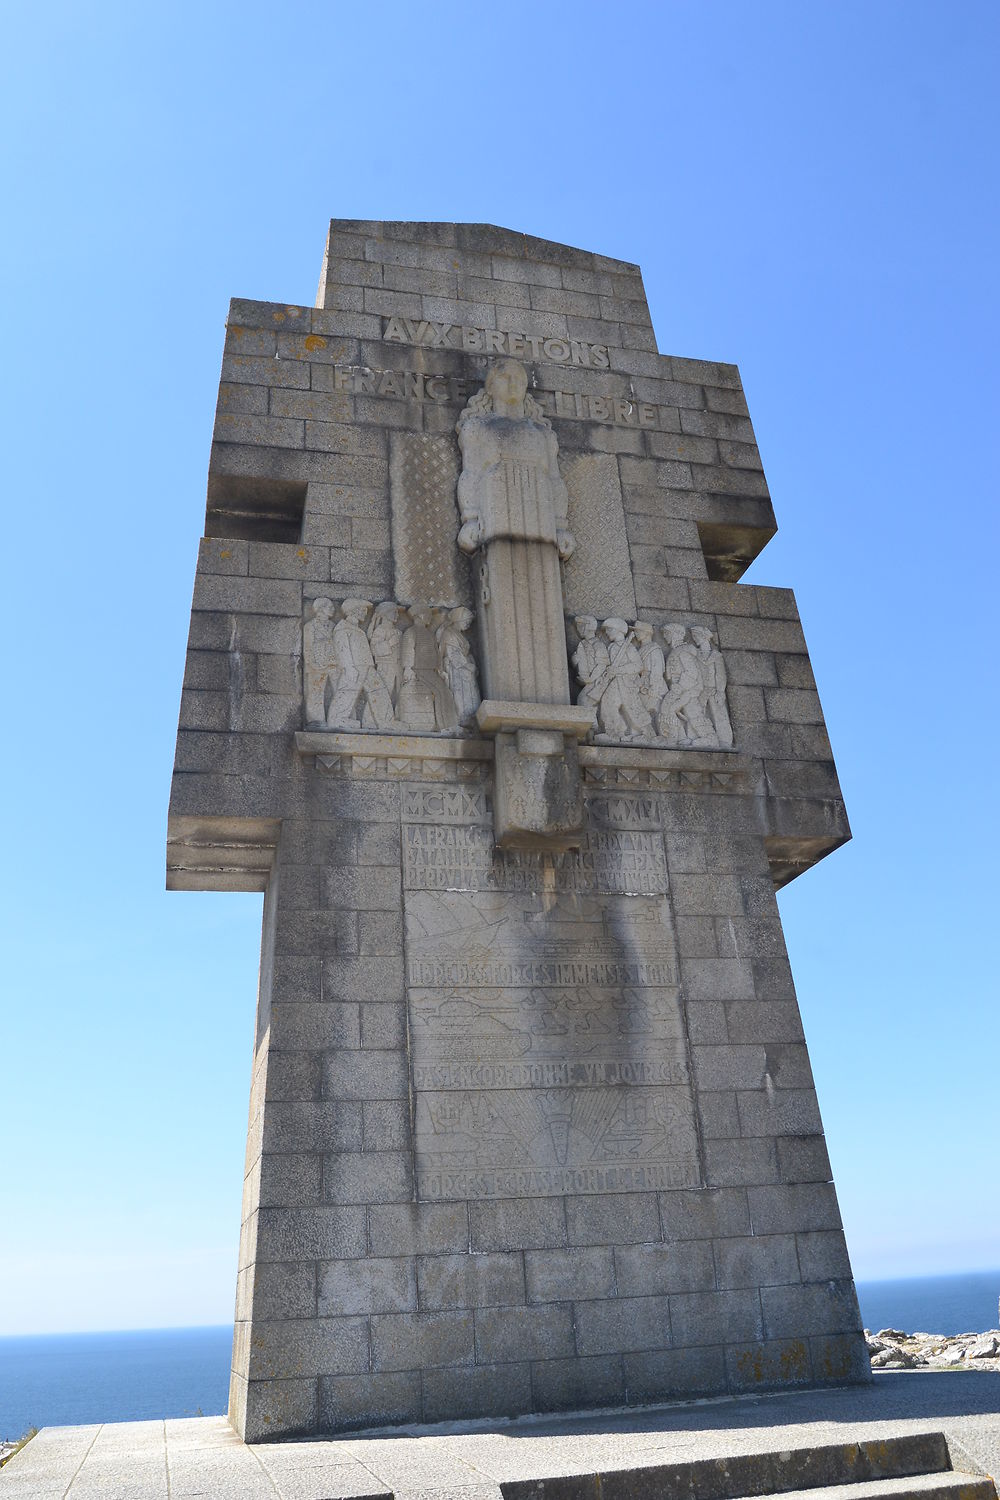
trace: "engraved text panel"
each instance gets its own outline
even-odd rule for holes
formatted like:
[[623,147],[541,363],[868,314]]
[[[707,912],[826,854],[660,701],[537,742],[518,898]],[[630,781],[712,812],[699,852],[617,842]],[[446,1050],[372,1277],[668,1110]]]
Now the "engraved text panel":
[[[423,1200],[659,1189],[699,1185],[700,1178],[676,950],[666,893],[666,871],[660,835],[649,828],[606,827],[630,811],[643,821],[638,799],[596,800],[588,840],[573,857],[497,853],[480,806],[428,804],[439,793],[411,786],[403,796],[406,963],[418,1195]],[[464,811],[469,822],[444,821]]]

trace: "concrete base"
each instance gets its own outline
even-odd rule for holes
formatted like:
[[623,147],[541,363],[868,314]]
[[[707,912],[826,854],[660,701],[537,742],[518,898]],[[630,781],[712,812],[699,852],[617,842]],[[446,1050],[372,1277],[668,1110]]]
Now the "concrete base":
[[[41,1500],[99,1494],[105,1500],[176,1500],[177,1496],[210,1495],[216,1500],[365,1500],[392,1495],[401,1500],[433,1494],[437,1500],[516,1500],[522,1482],[578,1475],[571,1492],[600,1493],[594,1476],[619,1475],[615,1494],[669,1493],[665,1486],[643,1487],[643,1471],[745,1455],[782,1453],[934,1432],[945,1434],[952,1467],[973,1474],[1000,1474],[1000,1372],[879,1373],[871,1386],[690,1402],[652,1408],[405,1429],[337,1439],[243,1445],[223,1417],[44,1429],[0,1471],[0,1500]],[[942,1475],[961,1496],[960,1475]],[[899,1480],[883,1480],[889,1492],[902,1495]],[[873,1485],[851,1485],[858,1498]],[[812,1488],[814,1498],[832,1493]]]

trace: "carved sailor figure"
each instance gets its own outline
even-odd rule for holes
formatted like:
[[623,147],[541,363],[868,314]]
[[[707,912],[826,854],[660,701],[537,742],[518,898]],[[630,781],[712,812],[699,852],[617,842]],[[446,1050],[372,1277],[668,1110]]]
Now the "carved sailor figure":
[[568,494],[558,468],[556,440],[550,422],[527,391],[528,373],[520,362],[503,358],[490,369],[484,388],[468,402],[456,425],[463,462],[457,493],[461,522],[457,543],[464,552],[480,552],[480,611],[486,697],[511,701],[568,704],[569,684],[563,621],[560,560],[571,556],[575,543],[567,528]]
[[451,609],[436,634],[441,668],[455,703],[459,723],[465,724],[473,719],[480,700],[476,668],[467,634],[473,620],[471,611],[463,607]]
[[642,668],[639,681],[639,697],[651,718],[656,715],[667,689],[665,677],[665,659],[663,651],[656,639],[653,626],[647,622],[639,621],[632,628],[631,636],[639,652]]
[[678,623],[663,626],[663,635],[668,647],[665,668],[668,691],[662,702],[657,721],[657,732],[671,746],[680,746],[694,742],[714,743],[713,731],[703,706],[705,689],[699,656],[695,648],[685,642],[686,628]]
[[704,689],[704,707],[720,748],[729,749],[733,746],[733,735],[726,698],[727,673],[722,655],[714,646],[714,634],[706,627],[691,627],[691,635],[697,651]]
[[346,599],[341,606],[342,618],[334,628],[332,638],[336,669],[333,679],[334,691],[327,714],[327,724],[332,728],[358,729],[362,727],[386,729],[393,725],[392,703],[385,685],[376,669],[370,645],[362,624],[372,606],[368,600]]
[[595,691],[598,683],[603,679],[609,661],[607,643],[597,637],[598,623],[596,617],[583,615],[575,618],[574,624],[579,636],[579,643],[572,658],[581,686],[577,699],[577,704],[596,708],[600,700],[600,691]]
[[336,650],[334,646],[335,606],[330,598],[320,597],[315,600],[303,626],[303,664],[306,723],[316,725],[324,725],[326,721],[326,691],[331,679],[337,672]]
[[398,625],[401,609],[393,600],[376,604],[367,632],[375,665],[393,702],[395,702],[400,680],[400,651],[402,635]]
[[600,699],[599,715],[602,733],[618,738],[638,738],[652,735],[652,719],[639,697],[642,666],[639,650],[628,638],[628,624],[623,620],[613,617],[603,621],[602,632],[608,641],[608,666],[595,690],[604,684]]
[[439,665],[438,646],[433,633],[431,610],[424,606],[412,606],[409,612],[412,623],[403,635],[401,649],[401,682],[397,702],[397,716],[407,727],[419,731],[438,731],[454,729],[458,723],[456,705]]

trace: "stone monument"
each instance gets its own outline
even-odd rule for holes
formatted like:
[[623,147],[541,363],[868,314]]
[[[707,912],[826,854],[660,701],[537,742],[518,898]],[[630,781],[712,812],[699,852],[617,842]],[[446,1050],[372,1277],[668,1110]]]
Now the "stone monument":
[[487,225],[333,221],[315,308],[234,300],[228,325],[171,797],[167,863],[170,888],[265,893],[229,1416],[245,1439],[646,1401],[674,1396],[868,1379],[868,1359],[774,893],[850,836],[794,599],[789,591],[738,582],[776,527],[736,367],[659,355],[637,266]]

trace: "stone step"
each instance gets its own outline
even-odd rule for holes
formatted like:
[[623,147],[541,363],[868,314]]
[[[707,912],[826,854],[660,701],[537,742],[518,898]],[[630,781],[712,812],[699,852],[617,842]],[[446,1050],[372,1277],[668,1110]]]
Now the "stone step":
[[[730,1500],[779,1494],[787,1498],[801,1492],[846,1487],[854,1500],[864,1500],[859,1485],[921,1477],[921,1481],[940,1475],[951,1477],[951,1460],[943,1432],[909,1433],[882,1439],[817,1445],[798,1449],[758,1453],[535,1480],[509,1481],[501,1485],[505,1500]],[[973,1500],[973,1496],[958,1495],[953,1486],[947,1493],[955,1500]],[[995,1492],[991,1489],[974,1500],[995,1500]]]
[[783,1492],[783,1500],[843,1500],[997,1500],[997,1492],[993,1480],[988,1476],[950,1470],[943,1472],[847,1483],[803,1490]]

